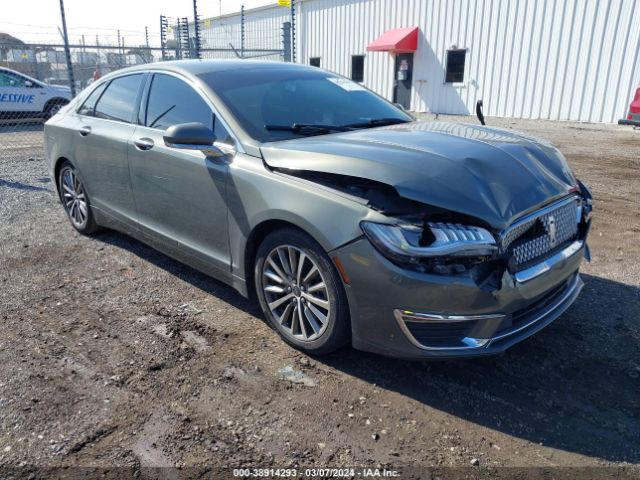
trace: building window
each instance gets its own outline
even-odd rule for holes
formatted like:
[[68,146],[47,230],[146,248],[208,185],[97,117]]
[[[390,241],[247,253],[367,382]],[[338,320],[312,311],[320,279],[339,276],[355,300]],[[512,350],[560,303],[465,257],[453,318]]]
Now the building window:
[[460,83],[464,82],[464,74],[467,49],[454,49],[452,50],[447,50],[446,65],[446,72],[445,83]]
[[351,79],[356,82],[364,82],[364,55],[353,55],[351,58]]
[[319,68],[321,65],[321,58],[319,57],[311,57],[310,60],[310,65]]

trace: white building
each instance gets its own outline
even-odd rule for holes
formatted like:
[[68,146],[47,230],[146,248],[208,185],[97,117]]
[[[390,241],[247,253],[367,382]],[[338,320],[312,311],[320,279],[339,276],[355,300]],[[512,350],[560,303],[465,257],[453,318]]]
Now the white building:
[[[485,114],[492,116],[599,122],[615,122],[625,115],[635,87],[640,83],[640,0],[297,0],[295,4],[295,49],[297,62],[317,65],[356,80],[389,99],[403,104],[412,111],[455,114],[473,113],[477,99],[483,99]],[[234,57],[244,44],[244,57],[283,59],[282,24],[291,21],[290,9],[275,5],[246,11],[242,41],[240,13],[206,20],[203,24],[203,47],[221,50],[207,52],[206,57]]]

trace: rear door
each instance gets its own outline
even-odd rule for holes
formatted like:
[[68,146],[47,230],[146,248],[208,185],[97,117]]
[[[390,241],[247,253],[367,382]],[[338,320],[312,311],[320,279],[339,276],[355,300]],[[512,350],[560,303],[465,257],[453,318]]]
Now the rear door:
[[129,147],[129,156],[132,185],[138,210],[139,225],[144,233],[169,245],[173,242],[179,249],[197,261],[222,272],[229,273],[230,267],[227,221],[226,184],[231,157],[211,158],[197,150],[178,150],[165,146],[163,136],[167,128],[173,125],[191,122],[200,122],[212,128],[220,142],[232,142],[227,129],[215,114],[211,104],[198,89],[187,80],[172,74],[156,73],[151,80],[148,92],[143,100],[144,109],[141,113],[138,127]]
[[77,120],[75,136],[75,160],[86,185],[92,205],[115,220],[129,226],[135,225],[137,216],[130,180],[128,161],[128,143],[132,137],[136,127],[133,121],[137,113],[137,108],[146,74],[130,74],[113,79],[106,85],[100,86],[90,95],[77,112]]

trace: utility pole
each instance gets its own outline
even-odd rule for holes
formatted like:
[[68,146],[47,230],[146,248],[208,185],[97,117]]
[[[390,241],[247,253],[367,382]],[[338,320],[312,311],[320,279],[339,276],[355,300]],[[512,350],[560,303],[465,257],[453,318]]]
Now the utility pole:
[[118,50],[119,53],[123,53],[121,51],[121,36],[119,28],[117,31]]
[[145,32],[146,44],[147,48],[150,48],[149,37],[149,35],[148,26],[145,26]]
[[101,60],[100,51],[99,37],[97,34],[95,38],[96,50],[96,68],[97,70]]
[[68,35],[64,6],[64,0],[60,0],[60,7],[63,32],[64,48],[67,66],[68,74],[68,79],[70,86],[71,94],[74,98],[76,93],[73,71],[73,66],[71,60],[70,50],[69,46]]

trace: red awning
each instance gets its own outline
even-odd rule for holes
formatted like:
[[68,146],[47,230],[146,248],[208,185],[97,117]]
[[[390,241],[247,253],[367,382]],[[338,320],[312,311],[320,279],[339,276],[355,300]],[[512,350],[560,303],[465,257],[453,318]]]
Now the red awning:
[[396,53],[407,53],[417,51],[419,27],[411,27],[409,28],[404,28],[389,30],[375,40],[367,46],[367,51],[386,51]]

